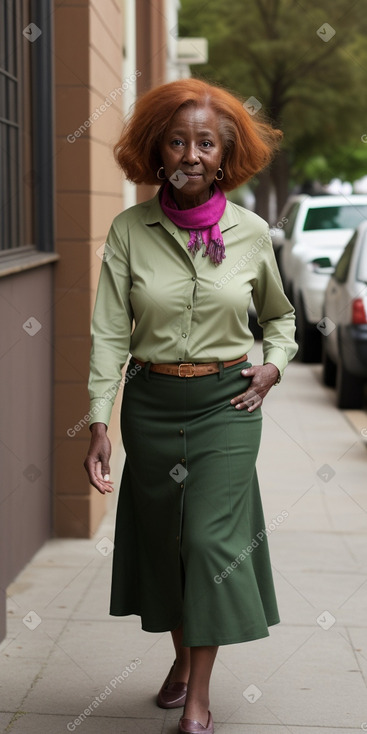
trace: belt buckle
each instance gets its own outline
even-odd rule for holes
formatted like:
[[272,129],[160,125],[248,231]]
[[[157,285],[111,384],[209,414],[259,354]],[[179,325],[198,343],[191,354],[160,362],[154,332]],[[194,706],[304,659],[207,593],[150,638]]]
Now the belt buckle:
[[[195,375],[194,364],[192,363],[182,363],[178,365],[178,376],[181,377],[194,377]],[[191,373],[184,372],[186,373],[182,374],[181,369],[182,368],[191,368]]]

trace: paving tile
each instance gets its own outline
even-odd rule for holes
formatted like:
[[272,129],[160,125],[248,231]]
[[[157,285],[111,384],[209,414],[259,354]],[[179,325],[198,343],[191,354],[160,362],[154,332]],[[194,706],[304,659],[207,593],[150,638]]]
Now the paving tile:
[[156,684],[152,680],[152,670],[154,670],[154,654],[151,654],[150,666],[146,664],[147,657],[160,635],[150,635],[140,630],[140,623],[136,622],[127,628],[108,622],[70,621],[65,629],[39,678],[27,697],[25,704],[28,711],[47,713],[63,713],[67,710],[76,715],[108,687],[112,689],[110,697],[103,704],[109,715],[141,716],[150,715],[162,718],[161,710],[155,707]]
[[39,568],[28,565],[21,575],[8,589],[8,610],[12,612],[12,616],[22,619],[31,610],[35,611],[41,619],[48,618],[63,618],[68,617],[90,585],[98,572],[100,561],[92,554],[87,562],[81,564],[80,568],[73,566],[44,567]]
[[[282,725],[281,723],[274,725],[263,723],[257,725],[251,724],[233,724],[226,722],[220,722],[214,721],[215,731],[221,734],[352,734],[362,730],[353,728],[342,728],[310,727]],[[176,734],[175,729],[166,722],[161,734]]]
[[20,620],[17,618],[12,620],[10,625],[14,636],[12,639],[8,639],[8,644],[2,646],[0,650],[0,664],[14,667],[18,667],[24,659],[30,660],[41,663],[46,659],[51,651],[65,624],[65,620],[51,620],[46,618],[34,629],[30,629]]
[[71,615],[71,619],[89,619],[106,621],[109,620],[115,621],[119,618],[109,616],[110,591],[112,567],[112,554],[111,557],[105,559],[105,563],[101,566],[97,572],[93,582],[81,597],[79,601]]
[[12,718],[12,714],[10,714],[0,713],[0,725],[1,731],[5,732],[6,729],[8,725]]
[[76,725],[73,730],[73,719],[64,716],[31,714],[27,713],[18,719],[11,729],[11,734],[64,734],[69,731],[86,732],[89,734],[122,734],[160,734],[162,727],[162,721],[142,718],[108,717],[94,714],[90,716],[80,724]]
[[231,701],[231,706],[239,705],[232,713],[226,702],[226,692],[223,687],[221,694],[222,699],[211,704],[219,720],[227,720],[233,723],[248,722],[255,723],[259,722],[298,726],[333,726],[358,727],[365,718],[366,687],[344,628],[334,626],[329,629],[278,627],[278,633],[264,642],[261,654],[258,642],[248,645],[242,657],[221,647],[220,660],[231,670],[234,680],[243,682],[242,691],[253,685],[262,692],[256,702],[250,703],[245,699],[240,703],[240,687],[236,681],[237,696],[235,702]]
[[[366,680],[367,680],[367,629],[355,628],[348,628],[346,637],[348,637],[351,641],[352,648],[354,652],[357,664],[362,670]],[[366,713],[366,721],[367,719],[367,711]],[[365,729],[367,732],[367,725]]]
[[283,570],[313,572],[318,575],[327,572],[367,572],[367,558],[358,553],[358,547],[364,548],[366,543],[365,536],[334,533],[318,533],[304,530],[296,533],[288,527],[288,519],[285,519],[284,523],[271,533],[270,538],[272,553]]
[[33,556],[31,567],[42,568],[74,567],[79,568],[84,565],[87,565],[93,555],[95,546],[95,541],[88,539],[58,538],[52,538]]
[[0,707],[5,712],[13,713],[22,708],[22,703],[40,672],[41,668],[41,664],[39,660],[30,660],[25,658],[18,660],[17,665],[12,664],[2,658],[0,668],[0,696],[1,700]]
[[314,573],[290,573],[273,564],[274,578],[283,622],[300,623],[309,623],[310,619],[316,620],[319,615],[325,610],[329,611],[336,619],[339,624],[367,626],[366,612],[364,602],[366,593],[367,579],[366,574]]

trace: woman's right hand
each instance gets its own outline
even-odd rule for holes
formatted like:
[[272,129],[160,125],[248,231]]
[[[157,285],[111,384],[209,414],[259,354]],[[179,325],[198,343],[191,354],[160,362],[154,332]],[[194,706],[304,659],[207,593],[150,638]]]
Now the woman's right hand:
[[110,469],[109,462],[111,454],[111,444],[107,434],[107,426],[103,423],[96,422],[91,425],[90,429],[92,434],[89,448],[87,456],[84,462],[84,466],[88,474],[90,482],[100,493],[105,494],[106,492],[111,493],[113,490],[113,482],[109,479]]

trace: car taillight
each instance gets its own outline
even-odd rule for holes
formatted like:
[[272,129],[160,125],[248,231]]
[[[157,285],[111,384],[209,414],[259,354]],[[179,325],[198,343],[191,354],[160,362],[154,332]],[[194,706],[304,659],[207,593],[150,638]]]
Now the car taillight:
[[365,309],[363,299],[359,298],[353,300],[352,305],[352,324],[366,324],[367,322],[366,310]]

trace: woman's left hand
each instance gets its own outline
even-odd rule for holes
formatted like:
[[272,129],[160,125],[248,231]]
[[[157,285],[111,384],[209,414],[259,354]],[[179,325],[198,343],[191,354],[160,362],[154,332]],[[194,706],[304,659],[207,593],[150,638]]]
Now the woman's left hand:
[[234,405],[236,409],[241,410],[246,408],[248,412],[252,412],[261,406],[264,398],[278,379],[279,375],[279,371],[277,367],[271,363],[263,365],[255,365],[241,371],[241,375],[246,378],[252,377],[251,383],[247,390],[243,393],[229,401]]

